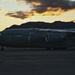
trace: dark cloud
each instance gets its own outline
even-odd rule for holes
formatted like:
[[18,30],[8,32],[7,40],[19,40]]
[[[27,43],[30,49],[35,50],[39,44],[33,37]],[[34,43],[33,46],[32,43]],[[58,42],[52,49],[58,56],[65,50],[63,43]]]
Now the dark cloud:
[[67,0],[15,0],[18,2],[22,1],[20,2],[26,2],[27,4],[31,4],[32,6],[31,11],[27,12],[23,12],[26,10],[14,12],[12,13],[8,12],[6,15],[6,16],[10,16],[11,17],[23,19],[28,18],[35,15],[38,16],[35,14],[40,14],[38,15],[42,14],[42,16],[44,16],[49,15],[47,16],[52,15],[53,16],[57,16],[63,13],[63,12],[68,11],[74,9],[75,9],[75,1]]
[[16,18],[24,19],[29,17],[33,14],[29,12],[17,11],[17,12],[10,13],[12,12],[10,12],[5,15],[8,16]]
[[[19,1],[23,1],[24,3],[24,1],[28,3],[31,3],[33,5],[34,9],[32,9],[39,13],[45,12],[46,11],[48,7],[55,8],[61,8],[61,9],[66,11],[70,9],[74,9],[75,7],[75,1],[67,0],[16,0]],[[41,4],[37,6],[34,4],[33,3],[33,2],[37,3],[38,2]]]

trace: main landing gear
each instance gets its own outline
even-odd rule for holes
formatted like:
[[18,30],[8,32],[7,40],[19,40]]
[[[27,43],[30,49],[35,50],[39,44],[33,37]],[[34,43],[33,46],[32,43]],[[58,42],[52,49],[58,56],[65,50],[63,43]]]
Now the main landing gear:
[[1,51],[4,51],[4,47],[1,47]]

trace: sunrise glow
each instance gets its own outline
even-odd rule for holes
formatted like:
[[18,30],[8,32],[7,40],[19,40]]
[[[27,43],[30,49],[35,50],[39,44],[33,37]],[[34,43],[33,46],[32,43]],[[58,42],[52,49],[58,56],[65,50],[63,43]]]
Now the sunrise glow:
[[52,1],[52,3],[48,0],[49,1],[45,0],[0,0],[0,31],[1,31],[10,26],[14,24],[16,24],[21,25],[19,24],[24,23],[32,21],[39,21],[52,23],[53,22],[58,21],[71,22],[71,21],[75,22],[75,0],[67,0],[69,1],[65,0],[58,0],[58,2],[54,1]]

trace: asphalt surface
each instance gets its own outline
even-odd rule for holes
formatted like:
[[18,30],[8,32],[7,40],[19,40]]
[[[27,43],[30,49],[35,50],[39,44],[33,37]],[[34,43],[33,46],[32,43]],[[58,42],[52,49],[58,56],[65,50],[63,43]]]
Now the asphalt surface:
[[21,49],[23,50],[19,49],[21,50],[16,50],[12,49],[14,50],[8,49],[10,50],[6,50],[2,52],[0,50],[0,75],[75,75],[75,50],[57,50],[59,51],[55,50],[53,51],[41,50],[43,49],[37,50],[38,49],[31,50],[27,50]]

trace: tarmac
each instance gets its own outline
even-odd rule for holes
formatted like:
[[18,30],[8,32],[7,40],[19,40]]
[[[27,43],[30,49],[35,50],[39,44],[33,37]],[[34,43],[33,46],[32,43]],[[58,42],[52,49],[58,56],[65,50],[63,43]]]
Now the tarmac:
[[75,50],[54,50],[38,49],[11,49],[9,48],[8,50],[8,48],[4,51],[0,51],[0,75],[75,75]]

